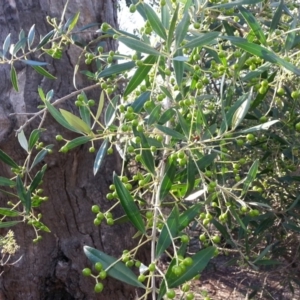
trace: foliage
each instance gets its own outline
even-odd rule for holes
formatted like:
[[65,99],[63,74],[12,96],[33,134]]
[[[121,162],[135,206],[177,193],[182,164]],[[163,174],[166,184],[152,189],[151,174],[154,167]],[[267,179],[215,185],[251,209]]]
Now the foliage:
[[[43,111],[47,110],[60,125],[79,134],[70,142],[58,134],[55,139],[64,142],[59,152],[65,153],[82,144],[91,143],[90,152],[95,152],[94,141],[103,140],[97,152],[93,168],[94,176],[100,169],[105,157],[117,149],[123,161],[122,174],[111,174],[114,183],[106,199],[114,204],[109,211],[103,213],[98,205],[91,208],[95,215],[94,223],[97,227],[105,220],[109,225],[128,221],[136,228],[139,239],[137,248],[125,251],[120,258],[114,258],[96,249],[85,247],[84,252],[95,266],[97,275],[93,275],[90,269],[84,269],[84,275],[91,275],[96,279],[95,291],[100,292],[104,286],[99,285],[104,273],[132,285],[145,288],[145,295],[152,294],[152,299],[175,296],[173,288],[181,287],[182,298],[192,299],[193,295],[183,287],[205,268],[210,259],[220,253],[236,252],[242,261],[257,270],[261,265],[274,265],[283,263],[283,253],[290,253],[286,241],[288,237],[300,232],[298,173],[300,120],[298,116],[300,95],[299,84],[299,20],[296,12],[297,6],[294,2],[242,1],[161,0],[158,8],[134,0],[129,11],[141,14],[145,22],[138,35],[132,35],[103,23],[97,41],[86,45],[75,43],[75,29],[79,14],[72,17],[64,24],[48,19],[53,28],[34,48],[35,32],[34,25],[26,36],[22,30],[17,44],[11,45],[10,34],[3,43],[2,62],[11,64],[11,79],[14,89],[18,90],[17,74],[13,66],[16,61],[22,61],[50,80],[55,78],[44,68],[45,62],[27,60],[28,54],[41,51],[58,60],[65,46],[71,44],[82,49],[74,74],[78,71],[80,59],[84,56],[86,65],[93,64],[97,67],[96,72],[81,70],[102,91],[95,110],[96,100],[88,100],[84,89],[77,92],[78,116],[54,107],[62,101],[51,102],[54,91],[45,92],[39,89],[39,94],[44,104]],[[12,188],[13,192],[1,189],[12,197],[11,208],[0,209],[2,228],[15,224],[10,222],[25,221],[39,231],[50,231],[35,214],[34,209],[47,199],[39,186],[46,171],[45,165],[33,176],[32,169],[39,166],[44,156],[51,151],[51,145],[45,146],[38,142],[43,130],[35,129],[27,140],[21,129],[18,135],[19,143],[29,156],[21,167],[9,155],[0,150],[0,159],[12,168],[12,178],[0,178],[0,185]],[[112,51],[104,53],[101,41],[112,37],[135,51],[131,57]],[[151,265],[145,266],[135,258],[140,246],[151,243]],[[191,228],[199,230],[200,247],[192,256],[187,250],[193,239],[189,234]],[[166,272],[158,264],[161,254],[170,255],[171,262]],[[115,221],[112,209],[121,204],[125,214],[123,218]],[[128,268],[139,267],[140,274],[137,278]],[[161,279],[159,290],[155,288],[156,277]],[[121,94],[116,88],[120,83],[124,86]],[[20,205],[24,208],[22,213],[15,209]],[[4,221],[11,218],[18,221]]]

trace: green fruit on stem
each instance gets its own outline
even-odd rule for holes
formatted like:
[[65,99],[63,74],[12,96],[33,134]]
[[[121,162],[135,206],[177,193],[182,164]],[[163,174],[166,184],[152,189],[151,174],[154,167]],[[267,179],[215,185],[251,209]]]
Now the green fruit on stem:
[[83,276],[87,276],[86,277],[91,275],[91,269],[90,268],[86,268],[82,270],[82,271]]
[[104,287],[103,284],[99,282],[99,283],[96,284],[94,288],[94,291],[97,293],[103,292],[102,291]]

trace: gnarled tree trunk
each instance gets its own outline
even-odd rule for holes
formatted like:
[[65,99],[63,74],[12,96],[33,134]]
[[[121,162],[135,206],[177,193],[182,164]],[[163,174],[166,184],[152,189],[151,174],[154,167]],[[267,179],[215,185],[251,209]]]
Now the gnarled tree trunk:
[[[37,211],[43,214],[42,220],[50,229],[52,233],[43,233],[43,240],[35,245],[32,240],[36,235],[31,227],[22,223],[13,228],[20,248],[15,258],[23,257],[13,266],[4,266],[4,272],[0,278],[0,299],[35,299],[51,299],[55,300],[80,299],[134,299],[135,291],[112,279],[106,280],[104,290],[100,296],[93,293],[95,281],[91,278],[86,278],[81,275],[81,269],[90,265],[83,252],[83,246],[88,245],[99,249],[113,256],[117,256],[132,243],[130,226],[107,226],[95,227],[93,223],[94,215],[91,211],[92,204],[99,204],[104,212],[109,206],[105,198],[112,176],[112,170],[119,170],[115,155],[108,156],[98,175],[93,177],[92,168],[95,155],[88,153],[88,145],[76,149],[67,154],[57,153],[61,145],[55,141],[55,135],[60,134],[70,139],[77,135],[69,133],[56,123],[51,116],[47,116],[43,128],[47,129],[42,136],[42,141],[46,144],[55,143],[54,153],[46,157],[45,162],[48,166],[43,182],[44,194],[50,197]],[[49,63],[48,71],[57,76],[57,80],[45,79],[30,68],[20,64],[15,65],[18,74],[20,93],[14,92],[10,83],[9,66],[1,65],[0,96],[0,148],[21,164],[26,154],[19,145],[14,132],[25,122],[28,117],[19,113],[39,111],[37,107],[41,103],[37,91],[39,85],[45,92],[54,89],[56,99],[67,95],[74,90],[73,83],[73,69],[76,63],[76,53],[71,47],[63,55],[63,60],[53,60],[47,56]],[[0,40],[3,42],[8,33],[12,32],[12,41],[17,41],[21,28],[27,33],[32,24],[36,24],[37,34],[45,35],[50,29],[45,16],[60,17],[65,1],[37,0],[2,0],[0,6]],[[80,25],[95,22],[105,22],[117,26],[117,0],[71,0],[67,9],[66,18],[80,10]],[[0,176],[10,177],[10,170],[4,165],[0,165]],[[38,118],[24,129],[27,136],[39,122]],[[5,206],[9,198],[0,193],[0,206]],[[90,91],[89,97],[99,100],[99,90]],[[91,84],[78,76],[78,86],[82,87]],[[75,99],[70,99],[64,106],[71,110]],[[113,49],[116,45],[111,41],[107,44],[109,49]],[[120,211],[115,211],[115,216],[120,215]]]

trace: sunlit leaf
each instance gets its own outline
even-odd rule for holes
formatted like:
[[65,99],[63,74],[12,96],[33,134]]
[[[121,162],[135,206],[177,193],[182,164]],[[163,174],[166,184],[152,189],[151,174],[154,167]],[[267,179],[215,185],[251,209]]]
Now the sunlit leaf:
[[36,61],[25,59],[27,60],[21,59],[19,60],[26,64],[32,66],[44,66],[49,64],[46,62]]
[[270,126],[274,125],[276,123],[280,121],[278,120],[271,120],[273,121],[269,121],[265,123],[252,127],[251,128],[236,132],[238,133],[242,133],[245,134],[258,131],[263,130],[268,130]]
[[144,63],[144,65],[138,68],[132,77],[126,88],[124,92],[124,97],[128,96],[132,91],[134,91],[145,78],[146,76],[150,71],[153,65],[156,61],[156,56],[152,55],[150,55],[143,61]]
[[293,19],[292,23],[290,28],[291,32],[289,32],[286,38],[285,45],[285,50],[287,51],[291,50],[294,44],[295,39],[296,35],[296,30],[293,30],[296,28],[298,20],[296,16]]
[[19,143],[23,149],[27,152],[28,152],[28,142],[23,130],[21,130],[18,134],[18,139]]
[[160,233],[157,243],[155,251],[155,254],[156,258],[163,254],[165,250],[169,247],[172,242],[172,240],[176,237],[178,233],[178,229],[179,213],[177,205],[175,205],[168,218]]
[[86,144],[88,142],[92,139],[92,137],[86,136],[83,136],[76,138],[70,141],[66,144],[65,144],[64,148],[67,148],[65,149],[70,150],[79,146],[80,145]]
[[[181,85],[183,77],[184,69],[184,63],[183,61],[175,60],[173,58],[173,65],[175,73],[176,81],[179,86]],[[174,55],[174,57],[182,56],[183,52],[182,53],[182,49],[178,49]]]
[[76,25],[78,21],[80,14],[80,12],[77,12],[77,13],[67,20],[67,21],[64,27],[69,29],[68,30],[68,31],[72,31]]
[[[152,28],[157,34],[159,36],[164,40],[168,39],[167,38],[166,32],[164,27],[160,20],[155,12],[152,7],[145,3],[144,4],[144,9],[148,20]],[[151,54],[150,52],[149,54]]]
[[188,28],[190,24],[190,18],[188,10],[187,12],[186,10],[182,19],[177,26],[175,30],[175,42],[176,48],[179,48],[181,43],[184,39],[187,33]]
[[104,92],[102,89],[100,96],[99,102],[96,115],[95,118],[95,119],[94,123],[92,127],[94,127],[94,126],[99,119],[103,110],[104,104]]
[[0,228],[4,228],[11,227],[21,222],[24,222],[22,221],[13,221],[1,222],[0,220]]
[[107,151],[109,144],[109,139],[107,138],[105,139],[104,139],[98,151],[94,162],[93,171],[94,176],[96,175],[100,168],[102,164],[107,153]]
[[279,23],[282,15],[283,10],[284,2],[283,0],[280,0],[279,4],[276,10],[272,20],[270,28],[270,32],[272,32],[277,29]]
[[4,57],[6,57],[6,55],[11,43],[11,33],[9,33],[5,39],[4,41],[3,48],[2,52]]
[[170,20],[170,13],[168,8],[167,5],[163,5],[165,6],[161,7],[161,17],[162,23],[164,27],[164,28],[168,29],[169,28]]
[[61,114],[72,128],[74,128],[80,132],[88,134],[91,132],[91,128],[82,120],[78,117],[74,115],[68,111],[64,110],[65,109],[60,109],[60,112]]
[[222,8],[230,8],[235,6],[246,5],[251,5],[262,2],[262,0],[236,0],[231,2],[220,4],[209,7],[208,7],[209,9]]
[[179,4],[177,4],[176,8],[173,14],[172,20],[171,21],[169,30],[167,40],[167,48],[170,50],[172,42],[173,42],[175,28],[178,17]]
[[30,29],[28,35],[27,39],[28,47],[30,48],[32,45],[34,41],[35,35],[35,24],[33,24]]
[[0,207],[0,215],[12,217],[15,217],[20,215],[20,212],[17,211],[12,209],[4,208]]
[[127,284],[140,288],[146,288],[143,284],[137,280],[137,276],[133,273],[131,269],[125,266],[124,263],[115,258],[108,255],[98,250],[88,246],[83,246],[84,252],[88,259],[94,264],[100,262],[105,270],[106,270],[108,275]]
[[117,175],[114,173],[113,177],[114,185],[115,185],[117,194],[120,200],[120,202],[126,214],[131,222],[135,228],[143,233],[146,233],[145,228],[145,226],[142,218],[139,209],[135,203],[130,193],[125,187]]

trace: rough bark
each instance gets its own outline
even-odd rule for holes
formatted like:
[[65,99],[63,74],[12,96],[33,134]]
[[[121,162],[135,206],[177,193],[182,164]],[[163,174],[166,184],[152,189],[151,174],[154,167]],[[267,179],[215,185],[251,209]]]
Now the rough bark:
[[[95,295],[93,291],[94,283],[93,279],[81,277],[81,270],[89,264],[83,253],[83,245],[91,245],[113,256],[117,256],[132,243],[131,236],[132,228],[126,225],[109,227],[105,225],[97,228],[93,224],[94,215],[91,211],[92,204],[100,204],[103,211],[111,205],[104,199],[111,181],[112,171],[118,169],[116,156],[108,157],[98,175],[94,177],[92,173],[92,167],[95,156],[88,153],[88,145],[64,155],[56,153],[61,146],[56,143],[54,137],[58,132],[69,138],[77,136],[65,132],[49,115],[42,127],[47,129],[41,140],[46,144],[55,143],[54,154],[44,159],[48,166],[43,185],[44,193],[49,196],[49,201],[43,204],[38,211],[43,214],[43,222],[51,229],[51,233],[43,233],[43,240],[37,244],[33,244],[34,232],[31,227],[23,223],[13,228],[20,248],[16,258],[23,256],[18,263],[12,266],[5,266],[3,275],[0,279],[0,299],[53,299],[57,300],[62,299],[133,299],[135,291],[112,279],[106,280],[104,292],[100,295]],[[73,70],[75,63],[73,50],[69,48],[60,61],[46,58],[50,63],[48,70],[58,78],[54,81],[45,79],[30,68],[20,64],[16,65],[19,81],[20,93],[14,92],[11,85],[8,66],[1,66],[0,95],[0,148],[11,155],[15,160],[21,163],[25,156],[15,137],[15,131],[26,120],[27,116],[21,115],[11,115],[12,113],[35,112],[40,102],[37,92],[38,86],[42,86],[45,91],[54,90],[56,99],[68,94],[74,90],[72,82]],[[38,34],[43,35],[50,31],[45,16],[60,17],[65,1],[49,0],[2,0],[0,6],[0,40],[4,41],[7,34],[11,31],[13,40],[17,40],[21,27],[27,32],[32,24],[36,24]],[[81,13],[80,24],[105,21],[115,26],[117,22],[116,11],[117,0],[72,0],[69,4],[66,19],[79,10]],[[9,169],[1,164],[0,176],[9,176]],[[4,206],[9,199],[0,193],[0,206]],[[38,124],[37,120],[24,130],[27,134]],[[99,90],[91,92],[89,96],[99,100]],[[79,88],[90,83],[78,78]],[[65,105],[68,109],[72,109],[73,98]],[[120,215],[121,211],[115,210],[115,216]],[[111,43],[107,44],[109,48],[116,46]]]

